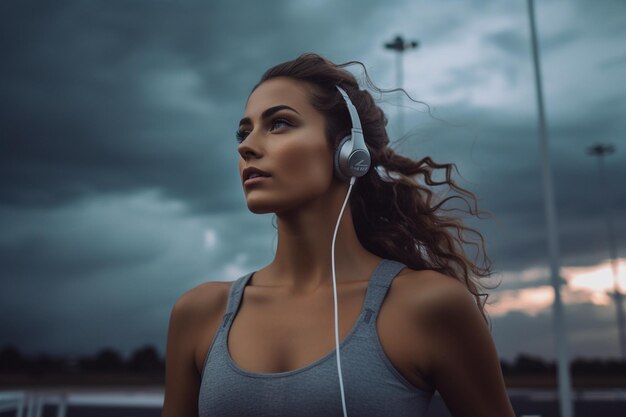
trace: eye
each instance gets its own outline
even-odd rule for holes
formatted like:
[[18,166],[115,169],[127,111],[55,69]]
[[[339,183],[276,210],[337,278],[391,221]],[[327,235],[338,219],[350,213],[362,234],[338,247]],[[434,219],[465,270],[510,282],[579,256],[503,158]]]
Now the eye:
[[244,140],[248,133],[237,129],[235,134],[237,143],[241,143]]
[[[282,125],[293,126],[290,122],[286,120],[281,118],[278,118],[272,121],[271,122],[271,129],[269,130],[273,130],[274,127],[278,125]],[[241,143],[246,138],[249,133],[249,132],[244,131],[240,130],[236,130],[235,134],[237,143]]]
[[276,119],[272,121],[271,126],[273,127],[278,124],[284,124],[288,126],[292,126],[292,124],[286,120],[284,119]]

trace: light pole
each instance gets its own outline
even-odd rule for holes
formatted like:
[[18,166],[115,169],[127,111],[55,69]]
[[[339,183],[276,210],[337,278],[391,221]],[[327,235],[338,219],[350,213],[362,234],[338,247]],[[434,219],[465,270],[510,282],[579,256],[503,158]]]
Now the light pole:
[[[385,43],[385,48],[396,51],[396,85],[401,89],[403,85],[403,54],[405,50],[417,48],[419,44],[418,41],[413,40],[409,41],[405,40],[401,35],[397,35],[393,41]],[[403,121],[402,113],[403,114],[402,106],[403,100],[403,96],[401,93],[398,103],[398,112],[397,123],[399,136],[404,132]]]
[[571,383],[566,335],[566,327],[560,291],[561,280],[560,273],[558,235],[551,166],[548,151],[548,141],[544,110],[541,78],[540,63],[534,16],[534,0],[528,0],[528,6],[532,53],[534,67],[539,124],[539,138],[542,161],[544,204],[547,226],[547,234],[551,276],[551,281],[554,291],[553,313],[558,357],[558,381],[560,412],[561,417],[574,417],[574,412],[571,394]]
[[615,236],[612,224],[612,215],[611,196],[608,190],[604,165],[604,156],[609,155],[615,152],[615,147],[612,145],[597,144],[587,148],[587,154],[593,156],[598,156],[600,187],[602,187],[602,192],[605,197],[605,216],[612,270],[614,281],[614,291],[613,295],[616,306],[617,322],[618,327],[620,351],[622,359],[626,359],[626,339],[625,320],[623,306],[623,295],[620,289],[619,278],[619,269]]

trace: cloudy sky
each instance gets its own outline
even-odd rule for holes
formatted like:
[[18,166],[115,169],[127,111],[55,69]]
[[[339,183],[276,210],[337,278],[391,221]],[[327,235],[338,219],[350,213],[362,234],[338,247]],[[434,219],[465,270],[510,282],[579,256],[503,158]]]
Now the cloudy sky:
[[[382,46],[399,34],[419,41],[419,47],[404,56],[404,86],[411,96],[432,106],[434,118],[424,106],[407,100],[399,107],[397,94],[384,95],[379,102],[390,118],[389,130],[395,150],[416,159],[429,155],[439,162],[455,162],[461,173],[460,184],[478,195],[480,208],[493,214],[489,219],[467,221],[483,233],[501,285],[492,293],[490,311],[496,345],[504,360],[523,352],[554,358],[549,280],[535,94],[526,2],[372,0],[328,1],[77,1],[0,1],[1,94],[0,169],[0,344],[13,343],[29,353],[84,354],[108,345],[126,354],[143,344],[154,344],[163,354],[171,306],[182,293],[207,280],[230,281],[273,260],[276,241],[271,215],[255,215],[247,210],[238,172],[235,130],[249,92],[265,69],[309,51],[320,53],[335,62],[363,61],[374,83],[381,88],[397,88],[394,54]],[[551,160],[557,209],[562,272],[569,285],[563,290],[572,356],[617,356],[618,348],[615,309],[606,291],[612,287],[604,210],[611,207],[624,287],[626,271],[626,3],[620,1],[540,0],[536,6]],[[597,159],[586,155],[586,148],[597,142],[612,143],[617,151],[605,159],[607,182],[599,181]],[[405,131],[398,130],[397,116],[402,107]]]

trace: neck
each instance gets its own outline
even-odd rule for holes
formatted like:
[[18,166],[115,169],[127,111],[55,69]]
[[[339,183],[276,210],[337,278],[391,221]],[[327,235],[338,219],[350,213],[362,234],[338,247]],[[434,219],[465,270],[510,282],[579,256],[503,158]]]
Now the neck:
[[[285,286],[289,291],[301,293],[310,293],[320,288],[333,288],[331,249],[334,231],[347,189],[342,192],[330,193],[328,198],[315,201],[306,207],[287,213],[277,213],[278,223],[278,245],[274,260],[266,269],[266,278],[265,285]],[[382,258],[367,251],[361,244],[357,237],[348,203],[344,210],[335,241],[335,273],[337,285],[344,282],[364,280],[368,278]]]

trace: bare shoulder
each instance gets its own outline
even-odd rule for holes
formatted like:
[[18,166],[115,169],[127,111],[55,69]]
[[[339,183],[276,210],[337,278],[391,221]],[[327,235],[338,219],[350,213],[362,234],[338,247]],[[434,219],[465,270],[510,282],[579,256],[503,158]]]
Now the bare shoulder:
[[216,281],[210,281],[198,285],[182,294],[175,303],[172,309],[171,320],[176,321],[179,328],[184,329],[181,333],[185,336],[181,343],[188,343],[193,346],[194,356],[197,362],[197,349],[203,345],[207,336],[207,332],[211,332],[213,328],[217,328],[223,312],[226,310],[229,292],[232,282]]
[[507,394],[497,352],[489,330],[474,296],[464,284],[457,279],[435,271],[420,271],[408,270],[399,278],[400,292],[405,293],[404,298],[411,304],[408,308],[414,328],[414,345],[424,347],[418,351],[422,355],[414,358],[414,362],[438,390],[452,415],[461,417],[480,416],[514,417],[514,413]]
[[473,295],[464,284],[455,278],[433,270],[414,270],[407,268],[398,276],[402,294],[406,294],[407,300],[410,305],[411,311],[420,317],[422,321],[429,319],[435,320],[440,326],[442,318],[455,319],[466,314],[481,314]]
[[218,312],[225,308],[227,301],[227,296],[231,283],[225,282],[208,282],[199,285],[182,294],[175,303],[171,311],[168,331],[166,351],[165,384],[164,404],[162,413],[162,417],[179,416],[197,416],[197,398],[199,387],[199,348],[205,344],[206,333],[219,326],[219,316]]
[[179,297],[174,306],[181,316],[198,317],[198,314],[203,315],[212,313],[220,309],[226,305],[228,295],[232,282],[220,281],[210,281],[198,285],[187,291]]

